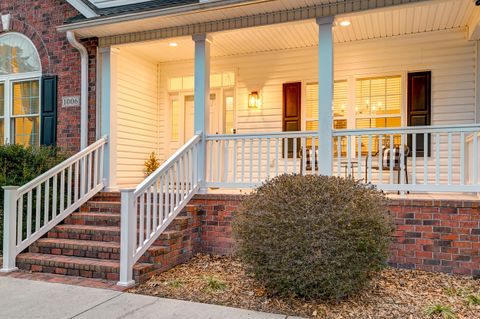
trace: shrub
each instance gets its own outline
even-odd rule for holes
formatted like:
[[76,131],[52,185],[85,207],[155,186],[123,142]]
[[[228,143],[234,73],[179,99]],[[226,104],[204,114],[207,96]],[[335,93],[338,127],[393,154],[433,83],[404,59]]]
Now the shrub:
[[341,299],[365,287],[374,272],[386,266],[393,229],[393,223],[388,213],[386,197],[372,186],[349,179],[335,177],[317,176],[282,175],[266,183],[257,189],[242,202],[234,221],[234,234],[238,242],[238,253],[245,263],[249,271],[273,294],[296,296],[304,298]]
[[149,158],[144,162],[145,170],[145,176],[147,177],[160,167],[160,162],[156,156],[155,152],[151,152],[149,155]]
[[[3,248],[3,210],[4,192],[2,186],[20,186],[25,184],[59,163],[67,157],[56,148],[50,147],[26,147],[19,145],[6,145],[0,147],[0,253]],[[26,212],[26,208],[22,211]]]

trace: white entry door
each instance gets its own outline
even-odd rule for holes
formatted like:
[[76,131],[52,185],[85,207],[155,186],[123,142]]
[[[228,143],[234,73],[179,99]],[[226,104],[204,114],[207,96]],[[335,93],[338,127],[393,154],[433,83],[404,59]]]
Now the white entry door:
[[[221,134],[223,131],[221,105],[221,100],[219,91],[212,91],[209,98],[210,106],[209,130],[208,134]],[[184,138],[184,142],[187,142],[194,134],[194,95],[185,95],[184,98]]]

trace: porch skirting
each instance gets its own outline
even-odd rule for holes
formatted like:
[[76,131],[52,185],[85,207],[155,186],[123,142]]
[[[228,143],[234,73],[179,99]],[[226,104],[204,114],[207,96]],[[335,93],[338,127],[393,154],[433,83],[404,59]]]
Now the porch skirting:
[[[441,200],[391,199],[389,209],[395,221],[395,232],[391,249],[390,265],[394,267],[449,273],[480,277],[480,200]],[[197,249],[204,252],[216,254],[230,254],[234,252],[235,248],[231,224],[236,210],[243,199],[243,195],[217,194],[196,195],[189,204],[197,206],[196,212],[201,221],[200,240]]]

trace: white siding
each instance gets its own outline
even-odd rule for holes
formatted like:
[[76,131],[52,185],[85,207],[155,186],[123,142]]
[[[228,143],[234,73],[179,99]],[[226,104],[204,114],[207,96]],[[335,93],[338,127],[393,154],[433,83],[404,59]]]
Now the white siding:
[[[342,80],[351,77],[364,77],[399,74],[403,76],[405,84],[407,72],[432,70],[432,125],[451,124],[464,124],[473,123],[475,118],[475,43],[465,40],[464,30],[434,32],[383,39],[359,41],[345,44],[336,44],[334,54],[335,62],[334,75],[336,80]],[[236,98],[236,127],[238,133],[280,131],[282,126],[282,83],[301,81],[303,86],[307,83],[316,81],[317,73],[317,47],[256,54],[225,57],[212,59],[212,73],[234,69],[237,73]],[[165,90],[168,77],[193,74],[193,60],[160,64],[162,89]],[[260,90],[263,105],[258,109],[252,110],[247,107],[247,98],[249,91]],[[161,122],[168,126],[165,115],[166,95],[160,99],[161,109]],[[406,109],[406,102],[404,98],[402,109]]]
[[117,103],[117,153],[117,183],[119,187],[130,186],[135,186],[144,179],[144,162],[150,152],[157,151],[159,138],[158,115],[158,101],[157,92],[158,84],[157,65],[132,54],[125,50],[121,50],[117,55],[117,85],[116,89]]

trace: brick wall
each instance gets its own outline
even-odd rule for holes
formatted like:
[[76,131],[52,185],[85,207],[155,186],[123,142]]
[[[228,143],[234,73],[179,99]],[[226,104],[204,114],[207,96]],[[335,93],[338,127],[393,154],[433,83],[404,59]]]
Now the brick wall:
[[[42,73],[46,75],[58,75],[58,113],[57,144],[66,150],[74,152],[79,150],[80,144],[80,107],[62,108],[61,103],[62,96],[80,95],[80,53],[68,43],[65,33],[56,31],[56,27],[63,24],[66,19],[80,14],[64,0],[16,0],[14,1],[0,1],[0,13],[12,15],[10,31],[22,33],[31,39],[39,53],[42,65]],[[87,47],[89,55],[89,142],[95,141],[95,76],[97,44],[97,39],[89,39],[81,42]],[[5,32],[0,24],[0,35]]]
[[[390,211],[395,220],[396,229],[393,240],[391,252],[390,265],[395,267],[460,274],[480,277],[480,201],[407,200],[390,200]],[[201,251],[218,254],[229,254],[234,251],[235,245],[233,240],[231,223],[236,209],[241,202],[243,195],[223,195],[209,194],[195,196],[191,203],[199,208],[202,213],[201,220]]]

